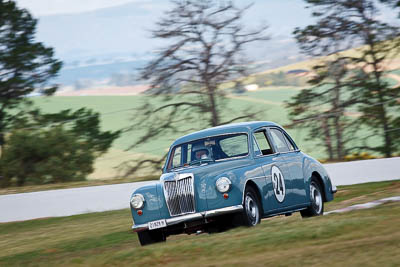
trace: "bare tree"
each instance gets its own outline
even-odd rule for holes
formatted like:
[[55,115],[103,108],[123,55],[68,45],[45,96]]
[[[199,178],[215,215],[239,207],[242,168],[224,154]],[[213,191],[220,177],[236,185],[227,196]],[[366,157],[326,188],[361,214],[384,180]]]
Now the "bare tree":
[[[230,1],[220,1],[210,0],[198,1],[192,0],[180,1],[172,1],[173,6],[156,25],[151,37],[166,41],[166,46],[157,51],[157,56],[141,71],[140,79],[148,82],[151,88],[146,92],[152,96],[143,104],[135,115],[132,129],[140,129],[144,134],[130,148],[134,148],[158,137],[179,134],[205,127],[216,126],[254,117],[255,112],[227,110],[226,105],[228,100],[226,96],[227,92],[219,87],[222,83],[239,78],[246,73],[246,65],[245,48],[247,44],[257,41],[264,41],[268,39],[266,33],[266,25],[253,30],[246,30],[240,22],[244,13],[250,6],[239,8]],[[145,159],[133,163],[131,170],[135,171],[144,164],[154,164],[159,166],[162,161]]]

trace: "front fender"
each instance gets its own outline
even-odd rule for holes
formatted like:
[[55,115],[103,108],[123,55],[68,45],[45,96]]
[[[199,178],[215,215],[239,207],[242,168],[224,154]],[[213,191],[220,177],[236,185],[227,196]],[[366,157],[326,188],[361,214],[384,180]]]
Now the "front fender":
[[307,156],[304,157],[303,166],[303,171],[305,182],[304,180],[306,187],[306,195],[309,195],[311,178],[314,173],[318,173],[316,174],[319,175],[320,181],[322,184],[325,195],[325,201],[327,202],[333,200],[334,196],[333,195],[335,191],[333,188],[330,178],[327,172],[321,163],[314,159],[314,158]]
[[[242,204],[242,190],[241,179],[233,171],[229,171],[224,173],[217,176],[213,176],[207,177],[206,182],[206,193],[207,205],[209,210],[217,209]],[[216,181],[222,177],[227,177],[231,182],[231,189],[227,192],[228,198],[224,199],[224,194],[218,191],[216,187]]]
[[166,207],[161,184],[158,182],[152,184],[141,187],[134,191],[132,194],[143,194],[145,201],[143,208],[141,209],[143,213],[140,215],[137,214],[137,210],[131,207],[131,211],[134,224],[142,224],[146,223],[150,221],[158,220],[166,217],[165,213],[169,214],[168,213],[167,207]]
[[[238,205],[242,205],[244,198],[244,191],[246,187],[249,183],[254,183],[256,186],[260,196],[266,196],[265,192],[264,192],[266,184],[264,173],[261,167],[256,168],[249,164],[248,166],[242,167],[227,171],[216,176],[207,177],[206,194],[208,209],[217,209],[232,206]],[[226,200],[223,196],[223,194],[218,191],[216,187],[216,181],[221,177],[226,177],[230,179],[232,184],[231,189],[228,193],[229,196]],[[261,198],[260,201],[264,205],[265,199]]]

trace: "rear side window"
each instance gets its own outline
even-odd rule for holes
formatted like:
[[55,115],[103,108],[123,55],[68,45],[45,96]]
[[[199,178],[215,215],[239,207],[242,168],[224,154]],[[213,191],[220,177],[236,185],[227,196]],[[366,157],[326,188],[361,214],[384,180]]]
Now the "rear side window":
[[257,156],[262,155],[261,149],[259,147],[256,141],[256,137],[254,135],[253,137],[253,147],[254,155]]
[[295,146],[294,145],[289,139],[286,134],[283,134],[284,138],[286,141],[290,151],[294,151],[295,150]]
[[266,137],[264,129],[263,131],[261,131],[254,133],[254,136],[256,143],[259,145],[254,147],[255,153],[255,155],[259,155],[260,153],[260,152],[257,152],[258,148],[260,150],[262,155],[266,155],[273,154],[273,151],[269,142],[268,143],[268,139]]
[[290,151],[290,150],[286,142],[285,138],[283,134],[280,130],[276,129],[270,129],[271,136],[272,140],[276,146],[277,151],[280,152],[286,152]]

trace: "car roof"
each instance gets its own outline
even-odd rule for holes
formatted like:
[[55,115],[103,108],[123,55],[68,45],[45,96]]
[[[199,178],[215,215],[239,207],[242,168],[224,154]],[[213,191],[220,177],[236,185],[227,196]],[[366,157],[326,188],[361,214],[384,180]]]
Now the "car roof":
[[204,138],[211,136],[222,135],[220,134],[238,133],[243,132],[247,133],[255,129],[262,127],[272,126],[276,126],[281,127],[281,126],[273,122],[267,121],[254,121],[250,122],[245,122],[223,125],[206,129],[183,136],[177,139],[172,145],[173,146],[184,143]]

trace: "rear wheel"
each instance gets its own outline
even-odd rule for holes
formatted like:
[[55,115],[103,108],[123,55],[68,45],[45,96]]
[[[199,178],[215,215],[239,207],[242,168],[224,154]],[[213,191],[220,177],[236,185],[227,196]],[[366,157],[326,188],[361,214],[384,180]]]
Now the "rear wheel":
[[155,243],[162,242],[166,241],[166,237],[164,233],[162,231],[158,230],[145,230],[147,231],[138,232],[138,238],[141,245],[143,246]]
[[260,223],[261,215],[261,207],[260,202],[255,191],[252,187],[247,187],[245,191],[244,198],[242,218],[243,218],[243,224],[246,226],[254,226]]
[[322,215],[324,210],[324,204],[322,194],[322,188],[320,184],[315,176],[314,175],[311,179],[310,186],[310,196],[311,204],[307,209],[300,211],[302,217],[310,217]]

